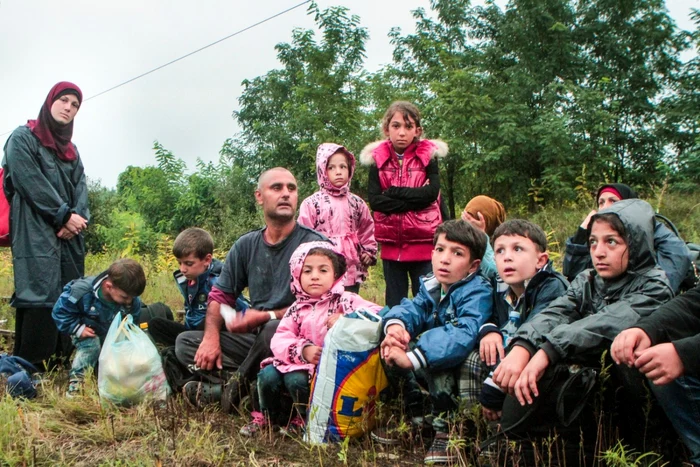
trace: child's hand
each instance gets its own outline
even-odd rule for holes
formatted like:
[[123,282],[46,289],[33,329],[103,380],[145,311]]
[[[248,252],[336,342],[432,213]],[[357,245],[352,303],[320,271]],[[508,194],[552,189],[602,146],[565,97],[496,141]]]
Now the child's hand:
[[462,220],[469,222],[473,226],[483,232],[485,232],[486,222],[484,217],[481,212],[477,212],[475,217],[466,211],[462,212]]
[[327,318],[326,323],[328,329],[330,329],[337,321],[342,315],[343,317],[343,313],[334,313]]
[[515,385],[522,372],[530,359],[530,355],[527,349],[521,346],[514,346],[507,356],[501,362],[494,372],[493,381],[505,392],[514,394]]
[[580,226],[581,228],[586,229],[587,229],[591,219],[597,212],[596,210],[591,210]]
[[664,385],[673,381],[684,373],[684,366],[676,350],[675,346],[671,343],[664,343],[649,348],[641,353],[634,364],[649,379],[656,385]]
[[80,336],[80,338],[83,338],[96,337],[95,331],[91,328],[86,326],[83,330]]
[[367,268],[375,264],[376,262],[375,257],[370,254],[364,251],[362,251],[360,256],[360,260],[362,264],[365,268]]
[[500,419],[502,415],[502,411],[496,411],[482,406],[482,414],[485,419],[489,421],[495,421],[500,420]]
[[408,369],[413,369],[413,364],[408,357],[405,351],[397,347],[391,347],[388,351],[384,361],[390,366],[394,366],[395,365],[401,368]]
[[503,338],[499,332],[490,332],[481,338],[479,351],[481,360],[489,366],[495,366],[499,359],[503,360],[505,356],[505,351],[503,345]]
[[614,340],[611,346],[611,356],[617,365],[624,364],[630,367],[634,365],[635,361],[639,354],[651,346],[651,341],[648,335],[640,328],[631,328],[621,332]]
[[386,335],[380,346],[382,358],[386,359],[391,348],[396,347],[404,351],[405,352],[408,348],[408,344],[410,340],[410,335],[400,324],[394,324],[387,327]]
[[302,353],[303,358],[309,363],[314,365],[318,364],[322,352],[322,348],[318,346],[314,345],[310,345],[303,348]]
[[539,397],[537,382],[543,376],[545,371],[549,364],[549,358],[543,350],[538,350],[523,370],[515,385],[515,395],[522,406],[533,403],[533,397]]

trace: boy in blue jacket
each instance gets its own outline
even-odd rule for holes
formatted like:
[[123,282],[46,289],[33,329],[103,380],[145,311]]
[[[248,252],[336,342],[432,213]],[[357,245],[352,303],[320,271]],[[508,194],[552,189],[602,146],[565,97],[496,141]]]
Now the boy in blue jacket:
[[139,321],[141,310],[141,302],[139,298],[146,286],[145,274],[139,263],[131,259],[121,259],[116,261],[104,272],[96,276],[86,277],[68,282],[53,309],[52,316],[60,332],[70,335],[76,349],[69,375],[70,379],[67,397],[73,397],[79,395],[82,389],[85,369],[94,368],[98,360],[102,343],[114,318],[117,313],[131,314],[135,322]]
[[[381,356],[387,368],[387,375],[393,388],[402,384],[407,413],[414,416],[422,413],[422,397],[414,375],[417,371],[427,381],[432,405],[433,427],[437,433],[425,458],[425,462],[450,462],[456,460],[457,451],[449,447],[448,425],[446,419],[457,407],[457,383],[460,367],[476,344],[480,327],[490,318],[492,310],[492,288],[488,281],[480,272],[480,263],[486,248],[486,237],[468,222],[461,220],[452,220],[442,224],[436,230],[432,255],[432,274],[423,278],[419,293],[413,300],[404,299],[384,315],[385,337],[381,345]],[[376,429],[372,435],[376,441],[387,443],[395,442],[388,429]]]
[[[174,346],[178,335],[183,332],[194,330],[204,330],[204,323],[208,302],[209,293],[221,274],[223,263],[213,258],[214,243],[212,237],[206,230],[199,228],[188,228],[180,233],[176,238],[173,245],[173,254],[179,263],[179,269],[172,274],[184,299],[185,315],[184,325],[169,319],[158,317],[151,319],[148,324],[149,333],[156,342],[168,346]],[[248,308],[248,302],[241,296],[236,299],[236,310],[243,311]]]
[[500,225],[493,233],[494,254],[498,275],[494,288],[494,306],[492,318],[479,330],[479,346],[465,362],[460,379],[460,393],[463,399],[471,403],[478,401],[482,403],[482,411],[487,420],[496,420],[500,418],[502,406],[506,395],[487,377],[489,368],[493,369],[504,356],[510,338],[519,326],[547,307],[551,301],[565,294],[569,284],[565,277],[554,269],[547,252],[547,240],[545,232],[536,224],[523,219],[513,219]]

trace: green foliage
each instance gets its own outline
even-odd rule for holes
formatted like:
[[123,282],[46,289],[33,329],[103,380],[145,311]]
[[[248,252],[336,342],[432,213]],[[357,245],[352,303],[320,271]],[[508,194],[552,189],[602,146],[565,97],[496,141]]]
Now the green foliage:
[[118,252],[121,257],[130,257],[152,252],[156,246],[158,238],[158,234],[148,227],[145,221],[139,213],[116,209],[112,211],[108,224],[95,226],[98,236],[102,239],[104,251]]
[[116,191],[101,186],[100,182],[88,179],[88,204],[90,211],[90,218],[89,227],[86,231],[85,240],[86,246],[86,250],[91,253],[98,253],[106,248],[106,241],[101,232],[100,226],[104,226],[109,224],[112,211],[116,208],[117,202]]
[[[329,141],[337,142],[356,152],[367,142],[374,126],[374,121],[369,119],[363,108],[366,103],[367,75],[362,69],[368,32],[360,24],[359,16],[349,15],[346,7],[334,7],[321,11],[315,3],[308,8],[319,29],[319,36],[312,30],[294,29],[291,42],[276,45],[278,59],[284,68],[273,70],[262,76],[242,82],[244,90],[239,100],[240,110],[234,112],[234,116],[243,131],[225,143],[223,153],[253,181],[262,171],[277,166],[285,167],[293,172],[302,186],[315,187],[315,155],[318,144]],[[303,195],[318,188],[302,189]]]

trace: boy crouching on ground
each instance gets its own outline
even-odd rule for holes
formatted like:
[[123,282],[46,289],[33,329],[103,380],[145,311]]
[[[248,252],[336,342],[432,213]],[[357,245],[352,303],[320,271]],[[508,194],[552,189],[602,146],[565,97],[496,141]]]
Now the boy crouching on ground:
[[83,385],[85,369],[94,368],[99,358],[102,342],[106,336],[111,323],[117,313],[130,313],[136,323],[140,319],[141,303],[139,297],[144,291],[146,284],[145,274],[138,262],[130,259],[121,259],[116,261],[104,272],[98,275],[74,280],[67,284],[53,309],[52,315],[60,332],[70,335],[76,349],[69,375],[70,379],[67,397],[74,397],[80,394]]
[[494,293],[494,306],[492,318],[480,330],[479,335],[480,341],[478,350],[473,351],[465,362],[460,379],[460,396],[469,403],[481,402],[484,417],[489,420],[496,420],[500,418],[505,395],[488,375],[489,369],[493,369],[504,356],[509,339],[520,325],[547,307],[551,301],[565,294],[569,284],[563,275],[555,271],[548,257],[546,234],[537,224],[521,219],[513,219],[500,225],[493,233],[494,255],[500,281],[496,282]]
[[[412,300],[405,298],[384,315],[385,337],[381,345],[381,356],[387,368],[387,375],[393,390],[403,390],[405,411],[415,424],[423,414],[423,400],[414,372],[418,373],[428,383],[433,417],[432,425],[436,432],[433,443],[426,456],[426,462],[448,462],[456,460],[457,452],[449,446],[449,429],[447,419],[457,408],[457,383],[460,367],[476,343],[479,329],[491,315],[492,303],[492,288],[488,281],[480,272],[480,262],[486,248],[486,237],[469,223],[462,220],[444,222],[436,229],[432,259],[433,274],[423,278],[419,294]],[[371,436],[380,443],[395,443],[391,430],[379,428]]]
[[[184,298],[185,316],[184,324],[165,318],[157,317],[150,320],[148,326],[149,332],[155,341],[166,346],[174,346],[178,335],[183,332],[194,330],[204,330],[204,326],[209,294],[221,274],[223,263],[213,257],[214,243],[212,237],[206,230],[199,228],[188,228],[180,233],[176,238],[173,245],[173,253],[179,264],[179,269],[173,273],[174,278],[180,292]],[[243,312],[248,306],[246,301],[240,295],[236,301],[236,309]]]

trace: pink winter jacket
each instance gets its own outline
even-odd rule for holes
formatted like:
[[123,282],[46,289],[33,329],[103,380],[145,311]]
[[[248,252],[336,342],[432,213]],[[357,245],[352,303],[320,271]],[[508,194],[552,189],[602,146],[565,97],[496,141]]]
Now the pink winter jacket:
[[367,309],[378,313],[382,307],[366,300],[356,294],[344,291],[342,277],[335,282],[330,290],[320,297],[312,299],[301,287],[300,278],[303,265],[309,250],[318,247],[336,249],[327,242],[308,242],[299,246],[293,254],[290,260],[290,268],[292,277],[291,288],[297,299],[289,308],[282,319],[272,340],[270,346],[274,356],[263,361],[261,367],[272,364],[282,373],[287,373],[299,370],[306,370],[312,375],[316,366],[305,361],[302,355],[303,348],[309,345],[322,346],[327,332],[327,318],[337,312],[348,314],[358,309]]
[[[367,274],[367,270],[360,261],[360,254],[366,251],[376,262],[377,244],[374,235],[374,222],[366,203],[359,197],[349,192],[349,187],[355,168],[355,156],[342,146],[331,143],[324,143],[318,147],[316,159],[318,183],[321,189],[303,201],[299,211],[298,222],[325,235],[338,246],[338,251],[346,257],[347,271],[344,285],[351,286],[363,282]],[[327,164],[330,157],[338,151],[344,152],[347,156],[350,174],[348,183],[341,187],[334,187],[327,175]]]

